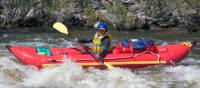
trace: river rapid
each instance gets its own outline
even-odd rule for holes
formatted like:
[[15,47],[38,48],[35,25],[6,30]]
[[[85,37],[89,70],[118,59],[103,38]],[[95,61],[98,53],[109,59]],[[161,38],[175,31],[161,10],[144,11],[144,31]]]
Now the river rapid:
[[[109,69],[102,70],[91,68],[84,69],[80,66],[68,60],[63,64],[58,66],[50,67],[42,69],[38,69],[33,66],[29,66],[25,65],[14,57],[5,47],[5,45],[11,45],[13,44],[18,45],[38,47],[40,46],[45,47],[76,47],[80,46],[73,39],[77,37],[80,38],[86,38],[93,35],[95,31],[91,29],[92,30],[78,29],[73,29],[69,30],[70,35],[67,36],[58,32],[31,32],[23,31],[7,32],[3,32],[0,37],[0,88],[199,88],[200,86],[200,50],[200,33],[183,33],[185,34],[158,31],[134,32],[136,31],[129,32],[131,31],[110,31],[113,35],[113,45],[118,44],[116,43],[125,38],[136,38],[140,37],[153,39],[157,45],[162,45],[180,42],[185,41],[198,41],[197,45],[189,54],[187,58],[186,58],[174,67],[170,66],[166,67],[160,67],[137,69],[130,69],[116,68],[112,70],[107,70]],[[54,29],[49,28],[50,31]],[[28,30],[30,28],[24,28]]]

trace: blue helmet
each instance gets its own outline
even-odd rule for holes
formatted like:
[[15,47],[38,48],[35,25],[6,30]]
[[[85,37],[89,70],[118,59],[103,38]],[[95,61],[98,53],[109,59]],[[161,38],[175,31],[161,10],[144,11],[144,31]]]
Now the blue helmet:
[[105,23],[101,22],[100,22],[97,27],[97,31],[99,29],[105,29],[106,32],[107,30],[107,25]]

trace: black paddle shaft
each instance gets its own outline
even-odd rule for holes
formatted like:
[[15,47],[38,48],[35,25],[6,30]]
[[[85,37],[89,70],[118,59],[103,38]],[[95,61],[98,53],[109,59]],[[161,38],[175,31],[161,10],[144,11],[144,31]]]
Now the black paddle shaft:
[[95,55],[89,47],[82,45],[84,44],[79,43],[82,48],[84,48],[85,51],[92,55],[92,57],[96,59],[98,61],[99,60],[103,63],[104,63],[104,59],[102,57],[96,58]]

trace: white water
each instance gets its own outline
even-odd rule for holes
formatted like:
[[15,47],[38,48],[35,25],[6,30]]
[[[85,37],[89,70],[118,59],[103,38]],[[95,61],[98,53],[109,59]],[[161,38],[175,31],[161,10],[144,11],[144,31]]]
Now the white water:
[[16,63],[8,58],[4,57],[1,57],[0,62],[0,78],[1,76],[0,83],[0,88],[56,88],[54,87],[61,88],[198,88],[200,85],[199,80],[200,82],[200,75],[199,77],[200,70],[199,66],[184,66],[168,67],[148,69],[138,70],[132,70],[128,69],[116,68],[112,70],[101,70],[92,68],[84,69],[80,66],[68,60],[63,64],[58,66],[55,66],[43,69],[40,70],[34,67]]
[[[43,69],[38,69],[32,66],[28,66],[23,64],[16,60],[16,59],[4,46],[7,44],[12,44],[32,46],[58,47],[75,47],[77,46],[74,42],[66,40],[62,38],[55,39],[49,38],[45,38],[36,37],[26,40],[22,40],[14,41],[7,43],[2,43],[0,46],[1,47],[0,52],[0,88],[196,88],[200,87],[200,78],[199,74],[200,74],[199,58],[190,58],[192,57],[187,58],[180,63],[183,63],[175,67],[162,67],[156,68],[134,69],[128,69],[116,68],[112,70],[101,70],[93,68],[84,69],[80,66],[68,60],[66,60],[64,64]],[[182,65],[186,63],[188,65]]]

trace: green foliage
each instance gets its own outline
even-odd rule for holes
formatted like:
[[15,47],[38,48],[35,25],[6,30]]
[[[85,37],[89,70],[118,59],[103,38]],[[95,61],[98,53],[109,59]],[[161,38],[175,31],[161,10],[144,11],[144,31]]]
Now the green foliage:
[[121,1],[122,0],[115,0],[114,3],[114,5],[108,5],[107,4],[106,9],[116,15],[120,20],[124,20],[126,18],[128,10],[126,8]]
[[120,21],[117,25],[117,29],[124,29],[122,30],[126,29],[130,29],[134,27],[135,20],[134,19],[132,16],[127,16],[128,12],[128,10],[124,4],[123,4],[121,0],[115,0],[113,5],[109,5],[105,6],[107,10],[115,15],[116,15],[116,16],[119,20]]
[[200,0],[190,0],[194,3],[200,3]]
[[125,27],[128,29],[135,28],[135,19],[134,18],[130,16],[126,16],[125,22],[126,20],[125,25]]
[[[8,0],[13,2],[11,3],[12,5],[12,6],[16,7],[20,7],[29,8],[35,5],[41,4],[43,8],[45,8],[51,11],[53,11],[60,8],[64,6],[65,2],[66,1],[68,0],[43,0],[39,1],[31,0]],[[74,1],[75,0],[70,0],[70,2]]]
[[91,7],[93,6],[89,4],[85,6],[87,7],[84,8],[84,13],[87,17],[89,21],[89,22],[94,23],[97,21],[97,17],[95,13],[95,10]]
[[76,0],[68,0],[70,1],[66,0],[41,0],[41,5],[42,3],[43,8],[47,9],[48,11],[52,11],[59,10],[64,7],[64,8],[68,9],[69,8],[73,8],[74,4],[75,2],[76,4]]
[[14,8],[18,7],[16,8],[21,7],[30,7],[32,5],[33,1],[34,0],[8,0],[10,1],[9,5],[10,3],[10,7],[16,7]]
[[199,32],[200,30],[200,25],[197,25],[196,27]]
[[158,0],[147,0],[147,2],[150,6],[151,4],[148,14],[148,16],[153,17],[159,12],[162,11],[165,5],[163,4],[165,4],[164,1]]
[[41,2],[42,6],[50,11],[53,11],[62,7],[63,7],[64,3],[65,0],[41,0]]

